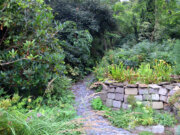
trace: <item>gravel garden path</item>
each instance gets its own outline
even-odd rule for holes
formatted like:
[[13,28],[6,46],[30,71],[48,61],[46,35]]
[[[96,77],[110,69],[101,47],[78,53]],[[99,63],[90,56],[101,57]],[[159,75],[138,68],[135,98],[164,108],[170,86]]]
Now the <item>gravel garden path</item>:
[[73,85],[72,90],[74,93],[76,97],[75,99],[77,104],[76,103],[77,110],[77,114],[83,118],[83,123],[84,127],[83,127],[85,130],[87,135],[135,135],[131,133],[130,132],[123,129],[114,127],[104,118],[97,112],[95,111],[91,108],[91,104],[90,102],[93,97],[97,96],[93,90],[88,89],[87,85],[93,80],[93,76],[91,75],[89,76],[88,76],[83,80]]

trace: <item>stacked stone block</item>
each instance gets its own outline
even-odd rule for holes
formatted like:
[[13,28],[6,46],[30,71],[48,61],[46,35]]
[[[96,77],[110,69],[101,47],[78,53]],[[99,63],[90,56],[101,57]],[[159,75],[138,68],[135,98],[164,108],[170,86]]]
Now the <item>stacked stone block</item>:
[[128,96],[133,95],[137,101],[142,101],[145,105],[149,105],[153,107],[155,109],[164,109],[166,105],[167,107],[168,101],[168,100],[179,88],[180,90],[180,83],[173,83],[171,84],[167,82],[165,82],[158,84],[148,84],[150,85],[142,84],[133,84],[121,83],[117,83],[110,81],[106,81],[100,96],[103,101],[108,107],[119,108],[127,109],[128,108],[128,104],[127,100]]

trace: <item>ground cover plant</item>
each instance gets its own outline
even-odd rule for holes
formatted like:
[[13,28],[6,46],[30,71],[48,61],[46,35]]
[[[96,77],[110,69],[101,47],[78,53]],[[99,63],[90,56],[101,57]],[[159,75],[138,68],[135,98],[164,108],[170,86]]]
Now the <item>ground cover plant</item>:
[[[107,79],[107,78],[115,80],[119,82],[124,82],[126,81],[130,83],[137,83],[137,82],[149,84],[153,83],[157,83],[165,81],[171,81],[172,67],[164,61],[162,60],[158,61],[156,60],[152,66],[149,64],[142,63],[139,68],[135,69],[129,67],[125,67],[122,62],[118,65],[114,64],[110,65],[107,66],[109,67],[101,67],[96,69],[95,73],[97,73],[97,77],[100,74],[102,78],[98,78],[101,79]],[[99,70],[103,70],[100,72],[99,71]]]
[[142,125],[144,126],[155,125],[159,124],[170,127],[176,124],[177,122],[177,121],[173,115],[169,113],[165,112],[157,112],[150,107],[145,105],[141,102],[133,100],[134,101],[130,100],[131,104],[129,105],[129,109],[125,110],[121,109],[116,111],[110,110],[112,109],[107,109],[103,104],[102,106],[100,99],[98,98],[92,100],[92,108],[96,110],[100,110],[105,111],[105,115],[103,116],[107,117],[110,122],[115,126],[120,128],[131,129],[136,128],[134,127]]
[[57,97],[52,97],[49,95],[47,95],[47,98],[41,97],[39,96],[38,98],[34,99],[31,97],[24,98],[19,96],[20,95],[15,94],[12,98],[8,96],[0,98],[0,134],[4,135],[9,134],[15,135],[17,134],[38,135],[42,135],[46,134],[50,135],[69,134],[82,134],[80,133],[84,131],[79,131],[81,123],[81,120],[78,120],[77,115],[76,117],[76,112],[73,106],[73,96],[71,92],[65,91],[64,90],[61,100],[57,100]]

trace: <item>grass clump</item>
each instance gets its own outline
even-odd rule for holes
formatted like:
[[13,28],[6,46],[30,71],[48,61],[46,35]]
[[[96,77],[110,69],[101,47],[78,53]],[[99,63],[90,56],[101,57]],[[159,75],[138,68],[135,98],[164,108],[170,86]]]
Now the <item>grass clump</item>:
[[155,135],[153,133],[146,131],[142,131],[144,132],[140,132],[139,135]]
[[[40,112],[34,111],[33,111],[26,113],[22,113],[16,110],[14,111],[8,111],[0,109],[0,134],[3,135],[24,135],[22,134],[29,135],[58,135],[63,134],[64,131],[67,134],[71,134],[73,135],[79,133],[70,131],[80,126],[77,123],[73,122],[74,111],[70,113],[69,112],[71,111],[64,112],[57,108],[52,108],[54,109],[49,108],[47,109],[44,108],[39,111]],[[70,122],[71,120],[71,124]]]
[[94,110],[105,111],[106,111],[110,109],[104,105],[100,97],[96,97],[98,98],[94,98],[91,102],[91,105]]
[[138,82],[150,84],[148,83],[158,83],[164,81],[170,81],[170,76],[172,72],[172,70],[171,66],[166,63],[166,62],[162,60],[158,61],[156,60],[152,66],[149,64],[141,64],[139,68],[138,69],[128,68],[130,67],[125,68],[122,62],[118,65],[114,64],[109,66],[108,69],[108,77],[112,79],[116,80],[120,82],[124,82],[127,81],[130,83],[134,83]]

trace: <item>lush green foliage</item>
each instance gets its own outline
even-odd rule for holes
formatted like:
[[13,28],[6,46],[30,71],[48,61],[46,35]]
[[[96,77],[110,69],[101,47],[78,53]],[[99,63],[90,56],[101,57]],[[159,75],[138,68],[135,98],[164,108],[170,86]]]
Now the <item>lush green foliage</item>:
[[[0,21],[0,92],[0,134],[5,135],[19,135],[23,134],[30,135],[42,135],[73,134],[80,134],[74,130],[80,125],[74,120],[76,116],[76,112],[73,106],[73,94],[68,90],[71,85],[70,80],[65,75],[64,54],[60,44],[67,43],[62,41],[57,38],[57,34],[62,31],[65,25],[54,21],[54,17],[50,7],[45,4],[43,0],[9,0],[5,1],[0,1],[0,12],[1,16]],[[92,40],[88,33],[79,32],[81,36],[89,36],[89,40]],[[79,41],[75,44],[80,46],[84,44]],[[85,44],[90,42],[88,40]]]
[[179,1],[173,0],[168,1],[162,0],[135,0],[127,2],[121,3],[123,2],[116,2],[115,4],[111,4],[114,12],[114,16],[116,19],[118,23],[119,28],[118,30],[118,34],[121,35],[121,40],[119,45],[120,45],[127,42],[134,43],[147,39],[151,41],[162,41],[163,39],[174,38],[179,38],[179,34],[178,30],[180,25],[179,24],[179,12],[180,8]]
[[61,0],[51,0],[50,2],[47,0],[47,2],[51,5],[54,10],[55,19],[61,22],[66,24],[65,28],[59,34],[59,39],[67,41],[63,46],[65,53],[65,59],[67,66],[68,71],[72,77],[76,79],[83,76],[85,74],[89,73],[90,69],[93,67],[94,61],[101,57],[104,53],[110,46],[108,42],[112,36],[105,34],[114,30],[116,26],[115,21],[109,8],[104,5],[100,5],[98,1],[93,1],[89,0],[85,1]]
[[173,126],[175,121],[175,118],[172,118],[171,114],[170,116],[169,113],[166,112],[162,114],[160,113],[155,113],[154,116],[154,120],[156,124],[160,124],[166,126]]
[[75,111],[73,110],[70,111],[71,108],[68,107],[66,111],[64,108],[63,112],[61,109],[57,108],[41,108],[41,111],[39,112],[34,111],[24,114],[18,111],[10,111],[0,110],[1,113],[0,118],[0,133],[1,135],[5,135],[9,134],[16,135],[24,134],[29,135],[57,135],[65,133],[68,134],[78,134],[78,132],[72,130],[79,126],[78,124],[72,121],[73,122],[70,122],[74,116],[75,115]]
[[90,33],[86,30],[78,30],[75,22],[66,22],[64,23],[63,24],[63,29],[58,33],[60,40],[61,38],[62,43],[61,43],[64,50],[65,56],[65,61],[67,69],[67,71],[70,77],[77,80],[77,79],[81,79],[78,77],[81,77],[88,73],[89,73],[90,69],[91,68],[93,63],[93,59],[91,58],[91,54],[90,49],[92,45],[92,41],[93,39]]
[[73,96],[71,92],[69,91],[65,91],[64,89],[61,96],[61,100],[57,100],[57,98],[56,97],[48,96],[49,97],[43,100],[43,97],[39,97],[35,99],[31,97],[26,98],[22,98],[16,94],[11,98],[7,96],[6,98],[4,97],[0,98],[0,134],[4,135],[9,134],[16,135],[14,134],[41,135],[49,135],[70,134],[79,134],[81,133],[75,130],[79,127],[81,123],[76,118],[76,112],[72,104],[73,102]]
[[[139,81],[147,83],[153,83],[165,80],[168,81],[170,80],[170,75],[174,73],[177,68],[173,68],[176,62],[174,58],[173,51],[173,49],[176,44],[177,47],[177,41],[167,41],[162,44],[155,43],[146,41],[144,41],[135,45],[131,48],[124,46],[124,48],[119,48],[115,50],[111,50],[107,52],[100,63],[96,67],[94,72],[98,80],[104,80],[104,79],[109,77],[109,75],[114,79],[121,81],[128,81],[132,82],[132,80]],[[157,76],[153,74],[153,73],[157,73]]]
[[178,73],[176,74],[180,74],[180,40],[177,40],[174,48],[175,59],[176,63],[175,71]]
[[79,29],[86,29],[90,31],[90,32],[93,36],[97,35],[101,35],[105,33],[106,29],[108,31],[110,31],[115,28],[115,21],[112,17],[112,13],[109,11],[108,7],[104,5],[100,5],[98,1],[93,1],[89,0],[85,1],[61,0],[52,0],[50,3],[52,6],[55,12],[59,14],[56,14],[55,19],[61,21],[61,22],[70,21],[75,21]]
[[91,101],[91,105],[94,110],[109,110],[103,103],[100,97],[96,98],[95,98]]
[[[111,117],[107,118],[112,122],[112,124],[120,128],[132,128],[139,125],[144,125],[144,126],[148,125],[159,124],[159,123],[166,126],[171,126],[175,124],[177,122],[175,118],[171,114],[165,113],[158,113],[154,111],[151,107],[145,106],[140,102],[138,102],[137,101],[136,106],[134,109],[122,110],[109,112],[108,115]],[[131,108],[132,106],[130,105],[129,107]]]
[[[104,79],[108,78],[116,80],[120,82],[124,82],[127,81],[130,83],[134,83],[138,82],[145,83],[158,83],[164,81],[170,81],[170,76],[172,72],[172,70],[171,66],[170,66],[162,60],[158,62],[156,61],[152,67],[151,68],[150,64],[143,64],[143,62],[137,70],[135,70],[132,68],[125,68],[123,64],[121,62],[119,65],[113,64],[108,66],[107,68],[107,72],[103,71],[105,72],[103,73],[105,78],[102,79]],[[98,71],[102,69],[97,69],[99,70],[95,71],[99,73]],[[106,75],[108,76],[105,76]]]
[[62,25],[53,25],[53,19],[54,17],[51,11],[52,9],[43,3],[43,1],[33,0],[32,1],[26,0],[17,0],[13,1],[4,1],[1,5],[1,15],[0,22],[1,30],[6,32],[3,33],[0,48],[0,89],[3,90],[9,94],[15,93],[15,92],[21,95],[36,95],[34,96],[42,95],[48,87],[48,83],[55,78],[59,80],[64,74],[64,55],[56,37],[56,33],[62,29]]
[[[107,49],[115,47],[123,47],[118,49],[108,51],[100,63],[95,69],[96,76],[100,81],[109,78],[117,80],[121,82],[128,81],[131,83],[137,82],[148,83],[157,83],[161,81],[169,81],[172,73],[180,74],[180,41],[178,40],[180,36],[180,19],[179,12],[180,6],[178,1],[172,0],[168,1],[162,0],[135,0],[121,3],[115,0],[103,0],[99,1],[83,0],[45,0],[50,6],[46,5],[43,0],[1,0],[0,3],[0,100],[0,134],[5,135],[9,134],[18,135],[38,135],[81,134],[77,129],[80,126],[73,106],[73,94],[68,90],[71,85],[71,81],[65,76],[68,76],[75,80],[79,79],[90,72],[96,60],[103,55]],[[112,111],[104,105],[100,98],[93,99],[92,104],[92,109],[105,111],[109,119],[115,126],[125,128],[132,128],[138,125],[146,125],[161,124],[166,126],[170,126],[174,125],[176,121],[173,116],[167,113],[157,113],[151,108],[143,105],[139,102],[136,103],[133,97],[129,97],[130,109],[126,110]],[[174,104],[180,96],[178,92],[170,98],[170,103]]]
[[103,104],[102,100],[99,98],[95,98],[91,101],[92,103],[91,104],[93,109],[98,110],[103,110],[104,105]]

